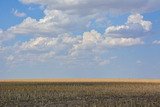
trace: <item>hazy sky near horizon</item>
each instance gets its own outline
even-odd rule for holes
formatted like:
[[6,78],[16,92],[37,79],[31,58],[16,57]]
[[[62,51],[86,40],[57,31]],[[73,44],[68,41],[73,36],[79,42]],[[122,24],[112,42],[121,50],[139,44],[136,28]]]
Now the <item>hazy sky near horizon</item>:
[[160,4],[160,0],[1,0],[0,3],[0,79],[30,78],[160,78]]

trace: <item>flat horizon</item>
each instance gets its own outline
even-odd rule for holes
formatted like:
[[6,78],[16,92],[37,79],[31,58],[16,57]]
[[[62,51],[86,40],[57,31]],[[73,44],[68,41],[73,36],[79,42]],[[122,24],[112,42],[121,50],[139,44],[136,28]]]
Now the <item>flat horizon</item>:
[[160,79],[142,79],[126,78],[41,78],[37,79],[38,78],[34,79],[4,79],[0,80],[0,82],[138,82],[153,83],[160,83]]

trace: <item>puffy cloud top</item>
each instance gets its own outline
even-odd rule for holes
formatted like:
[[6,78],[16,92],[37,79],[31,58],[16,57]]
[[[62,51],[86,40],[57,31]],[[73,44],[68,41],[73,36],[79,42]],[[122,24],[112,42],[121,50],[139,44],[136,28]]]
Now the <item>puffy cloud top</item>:
[[152,23],[149,21],[147,21],[143,20],[143,16],[139,14],[133,14],[135,15],[130,15],[128,18],[127,24],[130,24],[128,25],[133,24],[137,24],[141,25],[144,30],[146,31],[150,31],[151,27],[152,27]]
[[77,13],[82,15],[83,14],[93,14],[95,12],[106,12],[106,10],[110,12],[129,12],[134,11],[139,12],[143,12],[157,10],[160,3],[158,0],[136,0],[132,1],[124,0],[84,0],[50,0],[22,0],[20,1],[26,4],[31,4],[31,3],[43,5],[47,6],[48,9],[56,9],[66,11],[69,13]]
[[117,36],[121,36],[119,37],[124,36],[122,37],[126,36],[124,37],[128,36],[127,37],[129,36],[136,37],[147,35],[145,34],[150,31],[152,27],[152,23],[149,21],[147,21],[143,20],[143,16],[139,14],[134,14],[129,16],[127,21],[125,25],[115,26],[111,26],[106,29],[106,34],[108,35]]

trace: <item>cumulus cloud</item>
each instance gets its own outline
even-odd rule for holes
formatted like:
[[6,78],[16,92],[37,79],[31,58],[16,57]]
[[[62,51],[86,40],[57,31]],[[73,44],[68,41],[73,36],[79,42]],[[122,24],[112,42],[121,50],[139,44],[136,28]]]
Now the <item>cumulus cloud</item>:
[[[19,35],[27,35],[32,36],[30,40],[18,43],[13,46],[11,46],[4,50],[0,47],[1,52],[5,55],[6,61],[12,63],[31,62],[43,62],[47,61],[56,62],[56,61],[63,62],[64,60],[69,62],[86,63],[92,63],[100,65],[105,65],[110,63],[114,58],[103,58],[103,56],[106,56],[110,48],[115,47],[127,47],[137,45],[141,45],[145,43],[141,37],[151,30],[152,24],[150,21],[146,21],[141,14],[136,13],[129,16],[127,21],[125,24],[118,26],[111,26],[107,28],[105,33],[101,33],[96,30],[88,30],[87,25],[95,19],[95,23],[99,23],[103,20],[107,19],[106,14],[112,14],[117,13],[124,14],[122,13],[141,12],[146,12],[156,10],[158,5],[160,2],[152,0],[141,0],[143,1],[136,0],[132,1],[124,0],[121,1],[117,0],[99,0],[101,1],[93,0],[84,0],[86,1],[78,0],[20,0],[25,4],[39,4],[45,7],[42,11],[44,12],[44,16],[40,19],[36,19],[29,17],[27,17],[19,24],[11,27],[6,30],[0,30],[0,41],[4,41],[15,37]],[[14,14],[17,16],[22,17],[25,15],[16,10],[15,9]],[[82,34],[77,35],[73,33],[78,31]]]
[[[9,48],[8,48],[6,56],[7,61],[11,60],[10,59],[10,55],[12,55],[12,61],[9,61],[14,63],[27,62],[46,62],[51,59],[52,60],[54,61],[57,58],[63,59],[63,57],[68,57],[68,52],[71,47],[76,43],[78,42],[79,37],[73,37],[67,34],[65,34],[58,37],[39,37],[31,39],[28,41],[23,42],[15,45]],[[12,47],[12,51],[11,49]]]
[[69,52],[69,54],[73,56],[77,56],[81,55],[86,54],[87,57],[87,53],[89,54],[93,54],[90,52],[95,52],[95,49],[96,51],[101,43],[101,39],[102,40],[101,34],[94,30],[90,31],[92,32],[84,32],[81,39],[80,39],[78,43],[73,45],[73,46]]
[[[0,38],[9,38],[7,39],[13,38],[18,35],[29,35],[33,37],[42,36],[50,36],[55,37],[59,35],[60,34],[66,33],[83,32],[89,29],[88,25],[93,21],[91,20],[97,20],[93,23],[101,23],[101,21],[97,21],[103,19],[103,20],[107,19],[105,14],[111,13],[109,14],[114,14],[114,12],[119,13],[121,13],[140,12],[140,10],[148,11],[152,10],[152,11],[157,9],[157,6],[160,2],[151,0],[145,1],[147,0],[141,1],[137,0],[133,1],[126,1],[128,0],[119,1],[117,0],[113,1],[99,0],[101,1],[93,0],[87,0],[83,1],[77,0],[44,0],[20,0],[22,3],[27,4],[41,4],[39,5],[46,7],[42,10],[44,13],[44,17],[38,20],[33,18],[29,17],[23,20],[23,22],[17,25],[11,27],[7,29],[7,30],[0,34]],[[128,20],[125,25],[117,26],[112,26],[106,29],[107,36],[108,35],[114,35],[118,36],[125,37],[126,35],[131,37],[133,34],[138,37],[144,35],[144,33],[150,31],[152,23],[148,21],[143,20],[143,16],[139,14],[134,14],[130,16],[129,16]],[[16,9],[14,13],[19,13]],[[97,25],[99,24],[94,24]]]
[[94,30],[93,30],[89,32],[85,32],[82,37],[82,38],[78,44],[74,44],[72,48],[69,53],[74,56],[75,55],[83,54],[89,52],[87,53],[91,54],[91,52],[95,52],[93,53],[96,54],[104,51],[105,49],[106,51],[106,47],[121,46],[127,46],[140,45],[145,43],[139,38],[116,38],[106,37],[103,35],[102,35],[96,31]]
[[152,26],[152,23],[149,21],[147,21],[143,20],[143,16],[139,14],[132,14],[134,15],[130,15],[128,18],[127,24],[129,25],[132,24],[138,24],[142,26],[143,30],[147,31],[151,31],[150,30]]
[[49,11],[46,10],[45,13],[45,17],[39,20],[34,19],[30,17],[25,18],[21,24],[14,26],[13,26],[7,30],[9,30],[9,31],[16,35],[20,34],[24,34],[41,35],[45,34],[51,35],[52,33],[52,35],[62,32],[64,32],[63,26],[64,26],[69,23],[70,23],[70,20],[67,15],[62,13],[62,12],[57,10]]
[[[63,54],[67,53],[67,50],[73,45],[78,42],[79,38],[77,37],[73,37],[66,34],[67,35],[64,35],[60,37],[38,37],[34,39],[32,39],[29,41],[23,42],[19,47],[20,50],[23,51],[39,51],[44,52],[52,50],[53,51],[56,53],[60,53],[60,51],[62,55]],[[63,53],[64,52],[66,53]]]
[[[75,0],[77,1],[69,0],[60,0],[62,1],[56,0],[53,1],[49,0],[44,0],[46,1],[40,0],[21,0],[22,3],[29,4],[31,3],[43,5],[47,8],[44,8],[44,16],[42,19],[38,20],[28,17],[20,24],[9,28],[7,32],[10,32],[15,35],[20,35],[25,34],[34,36],[36,35],[40,36],[45,35],[56,36],[57,34],[69,32],[81,31],[81,32],[87,29],[87,24],[89,24],[91,20],[96,19],[96,20],[100,19],[104,19],[104,18],[109,11],[113,12],[114,11],[126,11],[130,12],[134,10],[140,9],[141,10],[150,10],[150,8],[155,8],[158,6],[154,6],[160,3],[159,2],[150,0],[147,1],[147,3],[144,3],[145,0],[143,1],[126,1],[122,2],[116,1],[108,1],[102,0],[97,2],[96,0],[93,1],[89,0],[83,1]],[[107,29],[110,30],[117,29],[121,29],[121,33],[127,29],[131,30],[130,31],[130,32],[123,32],[125,33],[129,33],[137,28],[136,30],[143,29],[148,30],[146,31],[150,30],[150,23],[146,21],[143,21],[143,16],[137,15],[138,18],[134,20],[139,20],[139,22],[131,21],[128,19],[128,24],[123,26],[115,27],[114,26]],[[124,5],[125,2],[128,5]],[[139,9],[138,7],[136,8],[135,6],[139,6]],[[18,10],[14,12],[18,13]],[[135,19],[130,16],[131,17],[130,19]],[[139,33],[143,33],[140,30]],[[100,23],[96,21],[95,23]],[[140,5],[135,5],[138,4]]]
[[[112,37],[108,32],[103,34],[104,33],[99,33],[98,31],[94,30],[84,32],[82,35],[71,35],[70,33],[56,34],[52,33],[56,29],[52,29],[53,28],[57,25],[58,26],[64,25],[69,23],[65,16],[64,17],[65,20],[61,22],[60,20],[63,20],[63,17],[60,17],[61,12],[57,11],[53,11],[53,13],[49,11],[45,13],[48,14],[44,18],[39,20],[33,19],[29,17],[24,20],[21,24],[14,26],[10,28],[5,31],[1,30],[0,33],[4,36],[0,36],[6,38],[6,35],[12,34],[11,37],[14,37],[14,35],[21,34],[34,34],[35,36],[28,41],[21,42],[13,46],[9,47],[1,52],[2,54],[4,51],[4,56],[7,62],[17,64],[17,63],[26,62],[26,63],[31,62],[29,63],[38,62],[46,62],[50,61],[53,62],[57,61],[61,62],[65,62],[65,64],[70,63],[90,63],[102,66],[103,65],[110,64],[110,61],[114,60],[113,59],[109,58],[104,58],[102,57],[106,55],[110,48],[115,47],[120,47],[129,46],[140,45],[144,44],[144,42],[140,36],[129,37],[125,35],[124,37],[120,36],[116,37]],[[144,21],[142,16],[139,14],[129,15],[127,23],[116,29],[130,29],[130,25],[137,24],[141,27],[144,31],[149,32],[150,28],[150,24],[151,25],[149,21]],[[49,16],[50,13],[52,17],[49,17],[50,15]],[[110,29],[112,27],[110,27],[106,29]],[[51,29],[47,29],[47,28],[51,28]],[[135,32],[137,32],[136,29]]]
[[104,41],[104,43],[110,46],[127,46],[140,45],[145,43],[139,38],[106,38]]
[[27,18],[23,20],[23,22],[17,25],[11,27],[4,31],[5,30],[0,30],[0,38],[5,39],[9,39],[13,38],[18,35],[29,35],[33,37],[42,36],[50,36],[55,37],[59,35],[59,34],[70,33],[77,31],[79,31],[85,29],[86,24],[90,18],[91,17],[87,17],[83,18],[77,16],[71,15],[69,15],[60,10],[49,10],[45,9],[44,12],[45,16],[42,18],[38,20],[30,17],[27,17]]
[[54,57],[55,53],[51,51],[50,52],[38,54],[32,53],[28,53],[24,54],[24,53],[19,54],[15,54],[7,56],[6,55],[6,59],[7,63],[12,65],[14,64],[18,64],[25,63],[23,64],[30,63],[36,63],[43,62],[47,62],[48,59],[49,61],[49,59]]
[[4,41],[6,41],[10,39],[15,37],[15,35],[11,32],[9,30],[5,31],[1,29],[0,30],[0,43]]
[[121,0],[122,1],[116,0],[112,1],[112,0],[93,0],[84,0],[86,1],[78,0],[43,0],[21,0],[22,3],[27,4],[38,4],[42,5],[47,6],[47,9],[51,9],[49,10],[56,9],[66,11],[67,13],[74,14],[85,15],[98,13],[102,13],[107,11],[108,12],[122,13],[127,12],[145,12],[157,10],[159,6],[160,2],[157,0],[133,0],[135,1]]
[[111,26],[106,29],[106,35],[109,35],[119,37],[138,37],[142,36],[147,35],[147,33],[151,30],[152,26],[152,23],[149,21],[147,21],[143,20],[143,16],[139,14],[133,14],[129,16],[127,21],[125,25],[115,26]]
[[22,12],[17,11],[19,10],[13,9],[12,8],[13,15],[17,17],[26,17],[27,16],[26,13]]
[[55,61],[56,60],[60,61],[65,60],[65,61],[77,63],[82,62],[92,62],[100,65],[109,64],[110,60],[113,60],[109,58],[107,59],[103,59],[102,56],[106,54],[108,52],[109,48],[116,46],[128,46],[139,45],[144,44],[142,40],[138,38],[113,38],[107,37],[104,35],[100,33],[95,30],[91,30],[90,32],[84,32],[83,35],[79,36],[73,36],[68,34],[60,35],[56,37],[37,37],[21,43],[17,44],[14,45],[16,46],[9,47],[7,51],[3,53],[7,53],[5,56],[7,62],[12,63],[31,62],[45,62],[49,60]]
[[[34,37],[40,36],[39,37],[43,36],[52,37],[56,37],[61,34],[67,33],[69,30],[68,26],[72,26],[72,25],[74,22],[71,17],[62,13],[61,11],[57,10],[49,11],[45,10],[45,12],[46,16],[43,18],[39,20],[33,19],[29,17],[23,20],[23,21],[21,24],[14,26],[11,27],[5,31],[1,30],[0,31],[0,36],[1,40],[5,40],[13,38],[18,35],[30,35]],[[152,24],[150,21],[147,21],[143,20],[143,16],[139,14],[133,14],[128,17],[128,22],[127,20],[126,24],[118,26],[111,26],[107,28],[106,29],[105,35],[111,37],[133,38],[137,38],[146,35],[151,30]],[[88,36],[83,36],[84,38],[84,40],[91,39],[101,39],[98,36],[94,38],[88,38]],[[88,35],[86,31],[84,34],[84,35]],[[100,33],[99,36],[101,35]],[[91,41],[93,40],[88,40]]]
[[101,34],[94,30],[90,31],[92,32],[84,32],[83,35],[83,41],[81,41],[85,44],[96,43],[100,40],[101,36]]
[[[142,38],[134,37],[135,38],[127,37],[111,37],[107,36],[108,34],[109,33],[105,34],[100,33],[95,30],[91,30],[90,32],[84,32],[83,35],[75,36],[77,35],[72,36],[68,34],[57,35],[52,37],[48,36],[46,37],[42,36],[33,38],[18,45],[14,46],[15,50],[16,50],[12,57],[8,56],[6,60],[12,60],[16,59],[16,61],[30,61],[35,60],[40,58],[44,60],[46,59],[58,57],[62,57],[84,61],[87,60],[98,61],[102,63],[103,64],[104,62],[108,62],[108,58],[107,60],[97,60],[97,57],[99,57],[103,54],[107,52],[108,48],[116,46],[128,46],[139,45],[144,44],[143,40],[140,39]],[[20,25],[12,27],[5,32],[10,31],[12,31],[16,34],[34,33],[36,31],[32,32],[34,28],[30,28],[30,24],[34,25],[38,24],[45,23],[43,27],[44,27],[47,22],[48,24],[55,21],[47,21],[50,20],[49,17],[47,18],[41,19],[38,21],[31,18],[28,18],[23,21]],[[132,24],[136,23],[141,24],[142,28],[144,27],[144,31],[148,29],[148,25],[147,27],[142,23],[146,22],[142,20],[142,16],[138,14],[139,21],[133,21],[132,19],[133,15],[129,16],[127,24]],[[40,26],[42,25],[37,25],[37,29]],[[41,28],[40,32],[43,31]],[[30,57],[31,60],[27,59]],[[40,30],[37,30],[37,34],[38,32]],[[0,32],[3,33],[3,31]]]

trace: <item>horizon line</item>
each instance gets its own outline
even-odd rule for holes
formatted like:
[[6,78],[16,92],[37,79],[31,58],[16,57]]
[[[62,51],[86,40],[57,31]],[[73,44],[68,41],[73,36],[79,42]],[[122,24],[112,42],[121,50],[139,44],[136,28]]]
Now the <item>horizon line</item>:
[[160,79],[154,79],[148,78],[150,79],[138,78],[35,78],[35,79],[33,78],[31,79],[3,79],[1,80],[0,78],[0,82],[138,82],[153,83],[160,83]]

